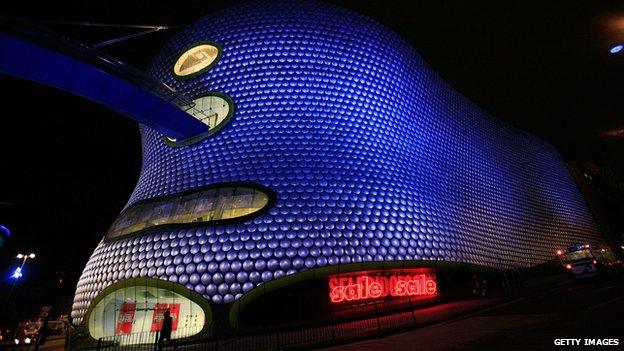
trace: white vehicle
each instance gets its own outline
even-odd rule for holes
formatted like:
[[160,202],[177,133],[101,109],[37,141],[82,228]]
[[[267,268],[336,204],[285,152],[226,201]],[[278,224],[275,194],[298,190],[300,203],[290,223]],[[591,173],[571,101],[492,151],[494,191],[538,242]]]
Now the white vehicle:
[[563,266],[568,270],[574,278],[581,278],[594,276],[604,274],[609,274],[618,273],[624,270],[621,260],[618,259],[609,248],[603,248],[593,247],[588,244],[583,245],[574,245],[564,249],[557,250],[557,254]]

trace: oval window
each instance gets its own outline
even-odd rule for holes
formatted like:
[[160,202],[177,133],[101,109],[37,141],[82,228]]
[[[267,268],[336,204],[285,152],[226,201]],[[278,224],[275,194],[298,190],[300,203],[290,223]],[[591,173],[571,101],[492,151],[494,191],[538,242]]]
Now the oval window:
[[230,117],[233,111],[233,105],[230,98],[223,94],[212,93],[193,99],[194,106],[186,111],[205,124],[209,126],[209,135],[220,129],[223,125]]
[[201,307],[199,303],[203,304],[201,296],[170,282],[147,278],[136,278],[115,283],[102,291],[95,299],[89,309],[87,320],[89,334],[95,339],[115,340],[121,345],[153,343],[157,332],[161,330],[164,318],[167,311],[172,319],[171,338],[176,339],[188,337],[199,333],[209,321],[211,312],[208,306]]
[[221,129],[229,120],[233,114],[234,110],[234,105],[233,101],[228,95],[217,92],[211,92],[194,98],[192,101],[192,106],[185,110],[188,113],[208,126],[208,132],[193,138],[181,141],[168,137],[164,136],[163,139],[166,144],[173,147],[178,147],[190,145],[203,140]]
[[274,196],[270,196],[270,190],[260,190],[250,185],[222,185],[184,193],[137,202],[122,212],[107,232],[106,239],[113,239],[140,232],[155,227],[167,225],[210,224],[208,223],[218,224],[225,220],[244,219],[259,212],[268,207]]
[[198,74],[212,66],[220,56],[220,50],[216,45],[205,43],[203,44],[195,45],[185,51],[179,56],[174,64],[173,69],[174,74],[178,77],[187,77]]

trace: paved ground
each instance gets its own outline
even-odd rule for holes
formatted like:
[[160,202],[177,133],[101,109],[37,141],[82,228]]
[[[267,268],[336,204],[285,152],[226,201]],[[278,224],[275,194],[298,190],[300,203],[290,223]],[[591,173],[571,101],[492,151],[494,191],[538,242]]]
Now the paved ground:
[[63,351],[65,347],[65,340],[64,336],[60,337],[49,337],[47,341],[42,345],[39,348],[40,351]]
[[[609,350],[624,349],[624,278],[587,281],[561,285],[548,291],[521,299],[466,317],[386,337],[324,349],[340,351],[359,350],[528,350],[580,350]],[[554,341],[559,338],[619,338],[619,346],[587,346],[583,347],[555,346]]]

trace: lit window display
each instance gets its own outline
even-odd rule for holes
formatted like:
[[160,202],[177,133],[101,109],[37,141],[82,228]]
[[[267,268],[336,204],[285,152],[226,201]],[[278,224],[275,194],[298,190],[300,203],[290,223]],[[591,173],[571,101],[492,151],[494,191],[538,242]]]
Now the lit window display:
[[106,235],[106,239],[113,239],[144,230],[155,226],[177,224],[200,223],[217,221],[238,218],[253,214],[265,208],[269,202],[269,197],[267,193],[250,187],[240,186],[220,186],[185,194],[168,196],[134,204],[123,212],[113,224]]
[[182,295],[186,289],[168,282],[161,282],[149,279],[139,279],[134,282],[129,282],[127,286],[123,281],[115,285],[122,285],[109,291],[103,291],[103,296],[96,299],[95,304],[88,315],[88,329],[91,336],[95,339],[104,338],[114,340],[120,344],[128,344],[149,343],[155,341],[156,333],[161,330],[165,312],[169,311],[172,321],[172,338],[177,339],[191,336],[200,332],[209,319],[201,306],[189,298]]
[[173,67],[174,74],[179,77],[185,77],[200,73],[201,71],[209,68],[218,58],[220,52],[218,47],[207,43],[194,46],[181,54],[176,61]]
[[186,111],[205,124],[209,126],[209,131],[213,133],[230,117],[233,109],[230,101],[228,101],[223,97],[216,94],[212,94],[193,99],[194,107]]

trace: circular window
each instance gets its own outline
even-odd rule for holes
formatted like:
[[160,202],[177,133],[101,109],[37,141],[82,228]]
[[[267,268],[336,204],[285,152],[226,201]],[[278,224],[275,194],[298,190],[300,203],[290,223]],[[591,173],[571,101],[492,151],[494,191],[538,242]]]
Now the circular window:
[[204,43],[193,46],[182,53],[177,59],[173,67],[174,74],[178,77],[189,77],[200,73],[208,69],[216,62],[220,55],[220,48],[214,44]]

